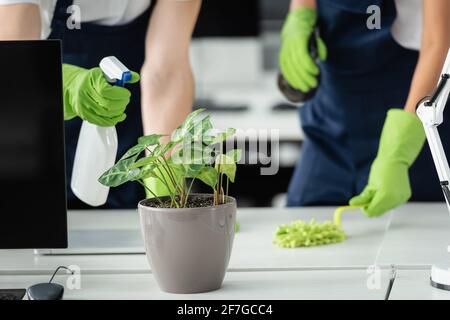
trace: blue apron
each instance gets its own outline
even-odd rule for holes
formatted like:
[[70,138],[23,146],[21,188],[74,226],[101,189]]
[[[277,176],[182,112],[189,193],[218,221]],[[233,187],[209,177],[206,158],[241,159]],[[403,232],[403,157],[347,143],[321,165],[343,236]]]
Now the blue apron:
[[[403,108],[406,101],[418,58],[418,52],[406,49],[397,44],[391,34],[391,28],[396,16],[395,2],[391,0],[317,0],[320,32],[328,48],[328,60],[321,64],[321,84],[314,98],[306,103],[300,110],[301,124],[306,137],[299,160],[290,183],[288,193],[288,206],[331,205],[339,205],[346,204],[350,198],[362,191],[367,183],[370,167],[377,153],[381,133],[387,111],[392,108]],[[428,146],[426,146],[410,171],[413,200],[426,201],[438,201],[443,199]],[[366,12],[369,5],[378,5],[381,9],[381,30],[369,30],[365,24],[369,16]],[[450,138],[450,131],[445,124],[440,133]],[[444,142],[446,150],[450,150],[449,143]]]
[[[73,0],[59,0],[57,2],[51,27],[52,31],[49,39],[61,39],[63,48],[63,63],[71,64],[86,68],[97,67],[103,57],[113,55],[123,62],[129,69],[140,72],[145,56],[145,38],[151,12],[155,1],[152,1],[152,5],[146,12],[129,24],[118,26],[103,26],[90,23],[81,23],[81,29],[70,30],[66,26],[66,22],[69,17],[67,10],[68,6],[72,5]],[[136,84],[128,87],[132,93],[131,101],[127,108],[127,119],[116,126],[119,142],[118,157],[131,147],[136,144],[137,140],[143,133],[140,103],[140,86]],[[69,209],[84,208],[89,208],[76,198],[70,187],[74,156],[82,121],[78,118],[65,122],[66,164],[68,204]],[[135,208],[138,202],[144,198],[144,193],[141,186],[131,183],[120,187],[111,189],[106,205],[101,208]]]

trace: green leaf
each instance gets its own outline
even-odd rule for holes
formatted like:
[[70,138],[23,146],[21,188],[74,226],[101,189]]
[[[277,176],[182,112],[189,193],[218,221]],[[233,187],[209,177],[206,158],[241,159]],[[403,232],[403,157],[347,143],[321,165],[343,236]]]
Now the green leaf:
[[136,159],[133,157],[125,160],[121,160],[115,165],[104,173],[98,180],[102,184],[109,187],[116,187],[130,181],[133,181],[135,176],[139,174],[139,169],[131,170],[129,169],[131,165],[133,165]]
[[182,141],[186,133],[186,132],[182,126],[178,127],[173,133],[171,137],[171,141],[175,143],[178,143]]
[[147,148],[143,145],[138,144],[138,145],[135,146],[131,148],[121,157],[120,161],[121,161],[134,156],[137,156]]
[[214,149],[208,146],[205,146],[198,142],[196,143],[186,144],[181,147],[173,154],[173,158],[177,160],[180,163],[184,165],[203,165],[212,164],[214,157],[214,152],[213,154]]
[[216,187],[218,179],[218,173],[216,169],[212,167],[208,166],[206,166],[202,168],[202,169],[199,173],[195,178],[196,178],[200,180],[207,185],[214,189]]
[[223,173],[224,174],[228,177],[231,182],[234,182],[237,168],[236,164],[233,158],[226,156],[228,155],[220,154],[216,159],[215,168],[219,173]]
[[216,136],[211,134],[208,132],[209,133],[205,133],[202,138],[202,142],[205,146],[209,146],[209,145],[213,144],[213,143],[216,138]]
[[165,144],[162,148],[161,156],[162,155],[164,155],[171,151],[171,150],[178,144],[172,141],[169,141],[169,142]]
[[174,132],[171,137],[171,141],[175,142],[177,143],[182,141],[186,135],[194,126],[199,120],[196,121],[197,116],[204,111],[206,110],[204,109],[198,109],[188,115],[182,125],[179,126]]
[[157,166],[155,165],[150,165],[141,168],[139,174],[136,175],[133,180],[143,180],[151,177],[154,178],[158,178],[154,171],[156,171],[155,170]]
[[122,160],[138,155],[146,149],[147,147],[159,144],[159,142],[160,138],[164,136],[163,135],[159,135],[153,134],[155,135],[144,136],[139,138],[138,140],[138,144],[129,149],[121,158],[120,160]]
[[210,115],[207,115],[207,116],[197,123],[195,123],[189,131],[190,134],[187,138],[185,135],[184,139],[185,141],[188,139],[192,141],[199,141],[203,136],[207,132],[213,128]]
[[159,144],[149,152],[150,156],[157,158],[163,155],[163,146]]
[[214,147],[210,146],[204,146],[203,149],[203,160],[204,164],[212,165],[216,156],[216,153]]
[[153,156],[148,156],[144,158],[142,158],[130,166],[130,170],[143,167],[146,166],[151,165],[155,163],[157,159],[157,157]]
[[139,138],[138,140],[138,144],[147,147],[159,144],[162,137],[164,137],[164,135],[152,134],[153,135],[144,136]]
[[180,176],[180,177],[185,175],[185,170],[182,164],[176,163],[175,164],[173,160],[172,157],[166,160],[168,166],[173,170],[175,175]]
[[183,124],[183,125],[188,126],[192,123],[199,114],[205,111],[205,109],[204,108],[200,108],[190,113],[186,118]]
[[[138,144],[127,151],[117,163],[100,177],[99,181],[106,186],[115,187],[130,181],[141,180],[150,177],[158,177],[157,170],[166,170],[168,165],[172,175],[183,180],[188,177],[198,179],[214,189],[217,185],[220,174],[226,175],[234,183],[236,171],[236,164],[241,158],[241,150],[232,150],[225,155],[220,153],[222,143],[234,135],[237,130],[230,128],[216,134],[213,130],[210,115],[200,116],[204,109],[198,109],[187,116],[183,124],[178,127],[171,136],[171,140],[165,144],[161,144],[160,140],[164,135],[155,134],[142,137],[138,139]],[[149,156],[139,159],[140,155],[148,148]],[[166,160],[162,159],[168,154],[173,154]]]
[[188,165],[184,165],[184,166],[186,177],[190,178],[194,178],[198,176],[201,171],[205,166],[204,165],[192,164],[186,164]]

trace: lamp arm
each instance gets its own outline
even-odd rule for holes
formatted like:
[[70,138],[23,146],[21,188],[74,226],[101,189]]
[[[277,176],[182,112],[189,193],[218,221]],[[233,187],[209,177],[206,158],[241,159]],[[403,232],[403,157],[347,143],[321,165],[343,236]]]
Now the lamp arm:
[[440,183],[450,212],[450,190],[449,186],[450,180],[450,169],[438,130],[438,126],[443,123],[443,115],[450,93],[450,52],[449,50],[443,69],[441,77],[437,86],[431,97],[426,97],[419,102],[416,112],[422,122],[432,156],[439,177]]

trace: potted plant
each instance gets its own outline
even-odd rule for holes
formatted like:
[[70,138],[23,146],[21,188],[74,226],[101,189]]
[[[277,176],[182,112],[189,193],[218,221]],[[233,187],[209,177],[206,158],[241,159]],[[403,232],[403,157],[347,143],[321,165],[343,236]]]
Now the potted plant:
[[[234,228],[236,217],[236,200],[228,195],[229,183],[235,181],[236,165],[241,156],[241,151],[234,149],[227,152],[223,151],[223,142],[235,134],[235,129],[219,131],[213,129],[209,116],[204,114],[202,108],[188,115],[183,124],[175,130],[170,137],[155,134],[139,138],[137,145],[128,150],[117,163],[100,177],[99,181],[105,186],[116,187],[128,182],[139,182],[151,197],[140,202],[138,208],[147,256],[153,273],[162,291],[174,293],[195,293],[211,291],[220,288],[225,275],[231,253],[234,236]],[[147,178],[157,179],[166,186],[169,194],[161,198],[144,184]],[[194,181],[200,181],[211,187],[211,194],[191,194]],[[167,142],[161,142],[163,136]]]

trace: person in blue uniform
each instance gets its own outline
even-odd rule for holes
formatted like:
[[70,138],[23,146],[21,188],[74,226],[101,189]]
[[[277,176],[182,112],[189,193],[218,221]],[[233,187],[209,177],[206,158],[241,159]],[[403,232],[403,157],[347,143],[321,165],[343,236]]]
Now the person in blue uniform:
[[[165,0],[0,0],[0,40],[40,39],[62,39],[63,53],[64,101],[66,124],[66,152],[68,185],[69,187],[77,141],[82,120],[105,126],[116,125],[119,139],[118,155],[122,154],[137,142],[138,137],[154,133],[171,133],[191,111],[194,92],[194,82],[189,59],[189,44],[201,4],[201,0],[178,1]],[[126,89],[115,87],[103,90],[107,85],[97,67],[102,58],[107,56],[115,56],[129,68],[140,73],[140,85],[129,85]],[[105,208],[135,208],[137,203],[145,197],[144,192],[140,186],[129,184],[122,187],[111,189]],[[68,187],[68,208],[86,208],[84,204],[79,201]],[[133,83],[139,80],[139,75],[134,73]],[[86,92],[89,99],[81,95]]]
[[[292,87],[304,92],[317,89],[315,96],[300,108],[301,124],[306,136],[301,155],[288,189],[288,206],[337,205],[348,204],[361,205],[368,216],[378,216],[410,199],[421,201],[433,201],[442,200],[442,195],[429,150],[423,147],[425,138],[421,123],[415,114],[416,105],[419,100],[431,93],[437,84],[444,61],[450,45],[450,2],[446,0],[293,0],[282,33],[282,44],[280,54],[280,67],[283,75]],[[313,61],[308,49],[311,36],[316,41],[320,62]],[[443,125],[441,135],[449,137],[444,143],[446,151],[450,151],[450,127]],[[317,27],[320,35],[314,33]]]

